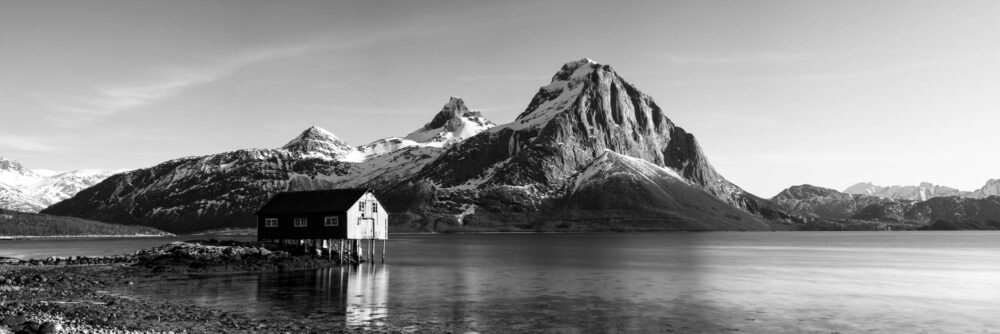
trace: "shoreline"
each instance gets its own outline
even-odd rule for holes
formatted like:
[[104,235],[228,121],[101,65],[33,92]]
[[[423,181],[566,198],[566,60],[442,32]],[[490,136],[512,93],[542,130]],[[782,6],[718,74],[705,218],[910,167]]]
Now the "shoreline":
[[[152,300],[110,293],[115,287],[165,279],[187,279],[199,275],[276,272],[336,267],[354,262],[343,262],[339,256],[333,259],[318,258],[309,254],[297,254],[291,249],[269,250],[265,244],[230,241],[199,241],[173,242],[162,246],[126,254],[90,258],[78,257],[21,260],[0,264],[0,333],[40,333],[47,332],[65,333],[152,333],[175,332],[204,333],[295,333],[309,330],[308,324],[296,319],[272,318],[221,310],[174,301]],[[355,332],[349,328],[341,332]]]
[[0,236],[0,241],[7,240],[46,240],[50,239],[54,240],[67,239],[92,239],[115,238],[146,238],[169,237],[175,237],[175,234],[137,234],[133,235],[61,235],[39,236]]

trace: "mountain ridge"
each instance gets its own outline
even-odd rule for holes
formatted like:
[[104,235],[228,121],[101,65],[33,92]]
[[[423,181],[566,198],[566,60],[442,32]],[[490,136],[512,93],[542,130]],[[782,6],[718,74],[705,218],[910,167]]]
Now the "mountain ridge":
[[876,185],[871,182],[860,182],[847,188],[842,192],[850,194],[860,194],[895,199],[925,201],[931,198],[956,196],[966,198],[986,198],[990,196],[1000,196],[1000,180],[996,179],[989,179],[981,188],[971,191],[965,191],[950,187],[935,184],[928,182],[922,182],[918,185],[902,185],[882,186]]
[[71,197],[83,189],[91,186],[112,175],[124,171],[118,170],[84,169],[69,171],[29,170],[17,161],[0,157],[0,209],[4,209],[32,213],[37,212],[57,202]]
[[[172,232],[228,226],[253,226],[252,211],[277,191],[366,186],[373,188],[394,215],[394,225],[434,230],[438,220],[464,227],[544,229],[549,222],[563,220],[582,221],[571,216],[581,208],[573,202],[584,197],[566,186],[596,161],[627,167],[627,173],[605,173],[607,181],[588,180],[587,184],[634,184],[644,186],[637,194],[627,187],[618,187],[620,196],[639,196],[643,191],[668,201],[658,206],[647,203],[641,211],[608,210],[604,224],[642,223],[645,229],[783,229],[798,219],[768,201],[755,196],[724,179],[709,162],[694,136],[670,121],[653,99],[620,77],[610,66],[585,59],[565,63],[547,85],[541,87],[523,112],[512,122],[495,126],[490,121],[475,122],[482,115],[469,111],[462,100],[454,97],[421,130],[426,136],[391,137],[374,146],[357,147],[362,159],[344,159],[347,144],[313,127],[298,137],[320,139],[301,150],[287,148],[245,150],[174,160],[114,177],[80,193],[71,200],[49,207],[46,212],[135,224],[143,223]],[[712,224],[688,224],[698,216]],[[474,134],[458,131],[472,125]]]
[[[817,218],[847,221],[868,221],[894,224],[897,228],[918,229],[1000,229],[1000,196],[972,197],[950,196],[935,196],[920,200],[908,199],[913,197],[892,198],[863,194],[851,194],[809,185],[788,187],[771,200],[786,210],[802,213]],[[929,184],[924,184],[924,190],[933,189]],[[871,184],[862,183],[866,188]],[[911,191],[908,196],[918,193]],[[991,185],[992,180],[987,182],[987,186]],[[903,189],[897,186],[896,190]]]

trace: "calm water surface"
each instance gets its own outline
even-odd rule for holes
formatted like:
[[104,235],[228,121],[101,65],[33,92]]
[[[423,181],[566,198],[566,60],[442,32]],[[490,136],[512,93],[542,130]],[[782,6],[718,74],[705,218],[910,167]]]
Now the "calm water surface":
[[[534,331],[559,332],[775,332],[992,333],[1000,330],[1000,232],[721,232],[711,233],[394,235],[389,243],[387,264],[277,273],[225,275],[143,282],[116,292],[140,297],[171,298],[208,306],[281,318],[317,328],[381,328],[418,331],[440,325],[484,332]],[[111,240],[102,242],[64,241],[75,250],[91,248],[122,248],[126,240]],[[8,243],[0,243],[0,256],[18,255],[8,251]],[[45,246],[57,250],[61,241],[53,241]],[[31,248],[29,243],[12,248]]]

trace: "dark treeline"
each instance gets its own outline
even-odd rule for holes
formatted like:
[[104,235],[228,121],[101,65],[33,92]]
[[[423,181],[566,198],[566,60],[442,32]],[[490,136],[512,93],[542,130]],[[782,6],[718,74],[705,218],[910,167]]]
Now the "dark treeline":
[[120,225],[110,224],[78,218],[19,212],[0,209],[0,236],[62,236],[85,235],[125,235],[148,234],[163,234],[163,232],[153,228],[141,226]]

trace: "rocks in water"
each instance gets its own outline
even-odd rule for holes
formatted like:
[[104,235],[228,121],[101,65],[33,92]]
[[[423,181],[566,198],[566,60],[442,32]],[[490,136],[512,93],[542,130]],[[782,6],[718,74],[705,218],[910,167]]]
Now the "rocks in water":
[[52,322],[45,322],[38,328],[38,333],[43,334],[53,334],[58,333],[62,331],[62,326],[60,323]]
[[22,315],[16,315],[14,316],[10,316],[4,319],[3,324],[4,327],[0,327],[0,333],[31,334],[53,334],[63,332],[63,327],[60,323],[49,321],[39,324],[38,322],[32,321]]

